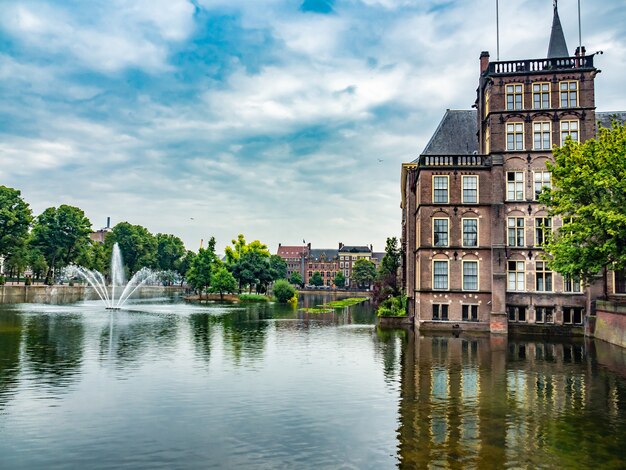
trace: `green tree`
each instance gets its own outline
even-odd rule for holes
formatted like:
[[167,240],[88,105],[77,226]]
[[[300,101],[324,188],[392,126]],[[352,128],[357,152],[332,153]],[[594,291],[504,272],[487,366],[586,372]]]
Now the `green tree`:
[[238,281],[240,291],[247,285],[250,292],[254,286],[257,293],[262,293],[273,279],[269,261],[269,256],[261,251],[251,250],[244,253],[241,257],[232,267],[233,274]]
[[626,126],[614,122],[612,128],[599,128],[597,139],[591,139],[581,144],[567,139],[563,147],[553,150],[555,162],[547,165],[552,174],[553,188],[544,190],[539,200],[549,207],[550,215],[562,217],[564,224],[547,241],[544,246],[551,270],[589,282],[600,272],[609,269],[617,270],[626,268]]
[[293,271],[289,279],[289,282],[294,285],[302,287],[301,286],[303,285],[303,281],[302,277],[300,273],[296,271]]
[[245,238],[243,234],[239,234],[237,240],[231,240],[232,247],[228,246],[225,249],[226,262],[230,265],[234,264],[245,254],[249,252],[257,252],[263,257],[270,258],[270,253],[266,245],[257,240],[254,241],[249,244],[246,243]]
[[351,278],[360,288],[367,287],[373,282],[376,277],[376,268],[375,264],[371,261],[364,258],[360,258],[355,261],[353,267],[352,274]]
[[29,206],[21,197],[20,191],[4,186],[0,186],[0,256],[6,257],[25,244],[29,228],[33,220],[32,212]]
[[216,268],[217,258],[215,252],[215,238],[211,237],[206,249],[202,248],[199,249],[198,253],[193,260],[190,268],[187,274],[187,279],[194,289],[198,291],[201,297],[203,292],[211,285],[211,280],[213,272]]
[[133,225],[127,222],[119,222],[107,236],[105,240],[105,244],[109,253],[110,253],[114,244],[118,242],[129,277],[143,267],[156,267],[157,239],[145,227],[138,225]]
[[108,258],[110,258],[110,253],[108,253],[103,243],[92,241],[90,243],[78,261],[81,266],[104,273],[107,267],[108,262]]
[[91,223],[82,210],[76,207],[66,205],[62,205],[57,208],[53,207],[47,209],[37,218],[33,228],[31,243],[33,247],[38,248],[45,258],[48,265],[48,272],[46,276],[46,282],[50,285],[53,281],[53,275],[55,270],[76,261],[88,246],[90,242],[89,235],[91,231]]
[[376,303],[379,303],[390,297],[394,297],[400,295],[400,288],[398,280],[398,272],[401,262],[401,251],[398,245],[398,241],[396,237],[391,237],[386,240],[385,254],[381,262],[374,287]]
[[236,291],[238,287],[238,283],[234,276],[230,273],[226,267],[222,266],[215,271],[210,282],[210,290],[213,292],[218,292],[220,295],[220,299],[223,300],[223,293],[232,293]]
[[278,255],[271,255],[269,259],[269,265],[271,272],[271,276],[272,280],[285,279],[287,278],[287,263]]
[[318,287],[323,285],[323,279],[319,271],[315,271],[309,281],[311,285],[315,286],[319,286]]
[[339,288],[344,288],[346,283],[346,279],[344,274],[340,271],[338,271],[335,276],[334,281],[335,286]]
[[188,250],[185,255],[181,258],[177,264],[176,270],[181,277],[181,285],[185,282],[187,275],[190,268],[196,255],[193,251]]
[[296,289],[285,279],[279,279],[274,283],[273,288],[273,294],[276,298],[278,302],[285,303],[289,301],[296,293]]
[[175,271],[180,260],[186,254],[186,250],[183,241],[175,235],[158,233],[155,238],[157,243],[156,260],[156,265],[160,270],[167,271]]

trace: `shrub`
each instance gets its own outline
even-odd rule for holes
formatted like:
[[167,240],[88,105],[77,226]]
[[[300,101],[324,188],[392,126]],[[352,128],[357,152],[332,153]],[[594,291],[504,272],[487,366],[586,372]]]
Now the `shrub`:
[[32,285],[32,278],[29,276],[25,278],[25,285],[28,286]]
[[395,297],[391,297],[382,302],[377,311],[377,316],[404,316],[407,314],[406,310],[407,302],[407,296],[397,296]]
[[287,280],[281,279],[275,282],[273,286],[273,293],[278,302],[285,303],[289,301],[293,297],[296,292],[296,290]]
[[270,300],[267,296],[259,294],[251,294],[243,293],[239,295],[239,299],[240,301],[249,302],[267,302]]
[[6,280],[5,276],[1,275],[0,276],[0,285],[5,285],[6,281]]

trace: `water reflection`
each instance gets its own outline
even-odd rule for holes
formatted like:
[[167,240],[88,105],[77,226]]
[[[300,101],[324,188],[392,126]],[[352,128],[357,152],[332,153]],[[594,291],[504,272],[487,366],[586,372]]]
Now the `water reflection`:
[[21,316],[14,312],[9,311],[0,317],[0,410],[3,406],[7,397],[11,396],[17,385],[17,378],[20,372],[20,349],[22,325],[22,321]]
[[537,468],[591,468],[602,462],[603,468],[623,468],[626,464],[626,381],[623,375],[616,375],[608,369],[625,370],[626,352],[603,343],[588,341],[570,342],[509,340],[499,337],[459,337],[423,336],[409,334],[402,362],[402,381],[399,436],[399,459],[401,468]]

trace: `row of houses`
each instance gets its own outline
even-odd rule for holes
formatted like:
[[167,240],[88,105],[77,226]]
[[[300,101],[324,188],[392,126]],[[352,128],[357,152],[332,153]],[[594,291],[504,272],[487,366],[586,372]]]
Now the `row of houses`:
[[336,287],[334,281],[337,274],[342,272],[346,280],[346,287],[350,288],[352,271],[355,262],[359,259],[365,259],[373,262],[377,267],[384,256],[384,252],[373,252],[373,245],[351,246],[340,242],[337,249],[327,248],[312,248],[310,243],[303,245],[278,245],[277,253],[287,264],[287,274],[289,278],[294,272],[299,273],[305,285],[309,285],[315,272],[319,272],[323,280],[324,285],[330,287]]

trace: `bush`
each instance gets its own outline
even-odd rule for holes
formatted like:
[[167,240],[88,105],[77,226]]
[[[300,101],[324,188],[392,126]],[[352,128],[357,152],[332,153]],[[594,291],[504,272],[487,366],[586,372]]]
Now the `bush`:
[[382,302],[377,311],[377,316],[393,316],[397,317],[406,315],[407,297],[405,296],[398,296],[394,297],[391,297]]
[[28,277],[26,277],[24,282],[26,286],[28,286],[32,285],[32,279],[29,275]]
[[273,286],[273,293],[278,302],[285,303],[289,301],[293,297],[296,292],[296,290],[287,280],[281,279],[275,282]]
[[239,295],[239,299],[240,301],[249,302],[267,302],[270,300],[267,296],[259,294],[251,294],[243,293]]
[[0,285],[5,285],[6,281],[6,280],[5,276],[1,275],[0,276]]

